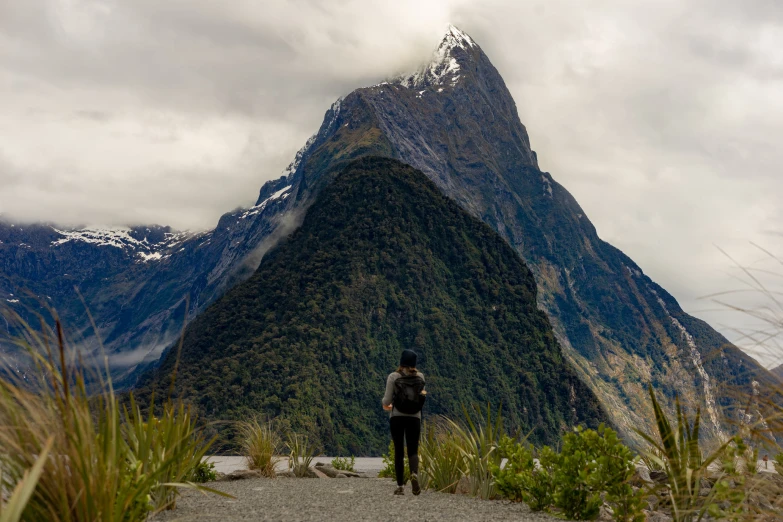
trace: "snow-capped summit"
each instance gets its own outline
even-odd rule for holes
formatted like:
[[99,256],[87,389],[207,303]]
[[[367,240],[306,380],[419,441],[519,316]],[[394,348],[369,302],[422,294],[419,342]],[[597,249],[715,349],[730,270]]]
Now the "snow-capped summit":
[[429,62],[421,67],[413,74],[399,78],[398,83],[407,88],[427,87],[435,85],[456,85],[462,75],[460,62],[464,61],[474,49],[481,51],[478,46],[470,36],[455,26],[450,24],[444,36]]

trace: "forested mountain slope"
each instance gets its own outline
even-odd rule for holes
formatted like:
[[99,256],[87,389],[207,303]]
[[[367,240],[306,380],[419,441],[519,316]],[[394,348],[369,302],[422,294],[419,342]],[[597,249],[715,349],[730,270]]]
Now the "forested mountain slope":
[[[264,258],[257,272],[247,281],[235,287],[191,323],[185,334],[174,390],[194,403],[209,420],[241,419],[258,414],[287,418],[294,426],[316,434],[332,454],[379,454],[388,445],[388,414],[380,406],[386,375],[395,369],[402,349],[411,348],[419,353],[419,366],[426,376],[428,389],[427,414],[443,413],[460,418],[462,405],[501,403],[509,429],[533,430],[532,441],[554,443],[562,430],[578,423],[594,426],[605,417],[594,394],[580,380],[560,351],[546,315],[537,308],[535,279],[520,258],[496,232],[461,209],[420,172],[391,159],[367,158],[351,163],[332,183],[324,188],[308,212],[301,228]],[[177,356],[173,349],[140,391],[166,390]]]

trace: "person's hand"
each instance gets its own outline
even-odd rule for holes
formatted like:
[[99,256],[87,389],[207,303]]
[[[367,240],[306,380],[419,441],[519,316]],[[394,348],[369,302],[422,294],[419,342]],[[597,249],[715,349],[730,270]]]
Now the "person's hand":
[[393,407],[390,403],[390,405],[383,405],[383,409],[386,411],[390,411],[394,408]]
[[421,395],[427,395],[427,391],[426,390],[422,390],[421,393]]

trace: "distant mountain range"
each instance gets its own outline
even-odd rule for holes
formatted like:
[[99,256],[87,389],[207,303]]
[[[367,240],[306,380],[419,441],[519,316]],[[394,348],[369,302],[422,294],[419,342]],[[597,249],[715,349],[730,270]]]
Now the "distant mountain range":
[[0,295],[18,310],[40,298],[18,296],[45,296],[90,346],[90,329],[71,287],[76,283],[90,306],[123,384],[132,385],[144,365],[153,364],[184,323],[238,282],[252,274],[266,248],[298,226],[304,211],[350,160],[369,155],[394,158],[421,171],[461,207],[496,230],[528,264],[538,285],[538,306],[547,313],[566,356],[605,407],[610,419],[630,439],[635,439],[633,428],[648,426],[652,416],[645,389],[649,382],[662,392],[667,405],[677,393],[688,408],[703,407],[706,437],[721,437],[727,429],[722,414],[733,416],[737,389],[749,391],[754,380],[764,387],[774,383],[774,377],[704,322],[684,313],[674,298],[652,280],[627,256],[602,240],[577,202],[549,173],[541,171],[514,102],[497,70],[471,37],[451,26],[430,61],[415,73],[351,92],[330,107],[318,132],[310,138],[281,178],[263,185],[257,206],[224,215],[214,231],[191,236],[174,235],[152,240],[135,229],[123,232],[143,244],[97,244],[86,231],[58,231],[52,227],[27,227],[17,233],[10,224],[0,228]]
[[[99,338],[110,358],[116,384],[121,388],[131,386],[141,368],[157,362],[163,350],[177,338],[186,322],[234,284],[252,274],[265,250],[297,225],[290,185],[282,178],[264,185],[255,206],[225,214],[214,230],[200,233],[180,232],[161,226],[64,228],[45,224],[27,225],[0,220],[0,301],[33,325],[37,325],[36,313],[48,318],[53,308],[65,324],[73,341],[89,355],[100,356]],[[15,348],[0,340],[0,349],[10,356]],[[84,304],[94,317],[99,336],[95,335]]]
[[[537,309],[535,279],[517,254],[495,231],[460,208],[419,171],[392,159],[370,157],[354,161],[318,195],[300,228],[265,257],[256,273],[210,306],[187,327],[177,370],[176,394],[193,402],[208,420],[241,419],[258,415],[285,418],[297,429],[314,434],[329,454],[380,454],[388,447],[388,414],[379,407],[386,375],[395,369],[403,348],[415,349],[427,380],[427,414],[461,415],[461,405],[491,404],[494,411],[502,403],[506,428],[531,434],[530,442],[556,443],[562,430],[577,424],[595,426],[606,417],[597,399],[564,358],[545,314]],[[166,394],[179,353],[171,350],[156,373],[142,379],[138,393]]]

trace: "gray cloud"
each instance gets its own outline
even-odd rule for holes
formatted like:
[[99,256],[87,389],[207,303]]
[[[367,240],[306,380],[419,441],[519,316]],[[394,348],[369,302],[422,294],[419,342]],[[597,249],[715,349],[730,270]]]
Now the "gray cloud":
[[192,229],[212,227],[222,212],[252,203],[262,182],[278,175],[318,124],[334,98],[412,67],[428,56],[449,21],[461,26],[480,43],[508,83],[542,166],[575,195],[604,238],[622,249],[681,301],[684,308],[719,324],[731,336],[730,328],[749,324],[746,319],[712,311],[699,297],[736,287],[730,263],[714,245],[719,245],[743,264],[760,262],[752,241],[782,254],[781,208],[783,149],[777,144],[783,130],[783,4],[776,0],[654,0],[635,2],[596,0],[588,6],[566,0],[397,2],[345,0],[326,3],[313,0],[270,1],[32,0],[0,4],[0,211],[18,219],[107,224],[157,222]]

